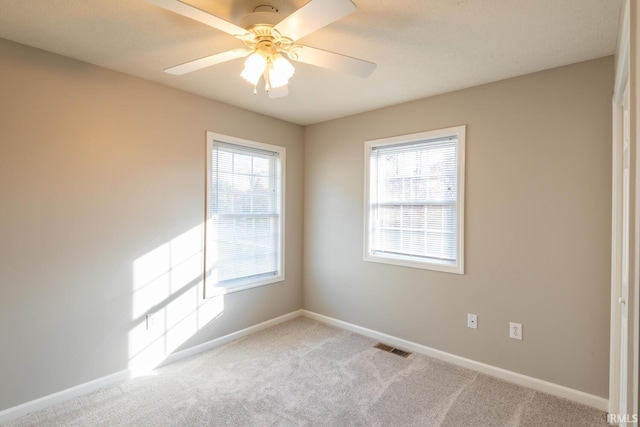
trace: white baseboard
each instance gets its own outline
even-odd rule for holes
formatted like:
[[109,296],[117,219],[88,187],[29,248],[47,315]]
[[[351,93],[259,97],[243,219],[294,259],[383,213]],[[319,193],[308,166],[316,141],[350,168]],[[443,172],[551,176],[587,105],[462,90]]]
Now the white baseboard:
[[[39,410],[63,403],[74,398],[85,395],[129,378],[134,374],[128,369],[63,390],[4,410],[0,412],[0,425],[9,421]],[[241,330],[169,355],[159,366],[163,366],[219,346],[242,337],[304,315],[303,310],[298,310]]]
[[442,351],[409,341],[329,317],[306,310],[302,310],[304,316],[312,319],[369,337],[401,349],[408,350],[460,366],[538,391],[566,399],[604,411],[608,411],[608,399],[597,396],[539,379],[479,362]]
[[59,404],[77,397],[85,395],[97,390],[114,384],[129,378],[131,374],[129,370],[124,370],[119,372],[93,380],[52,394],[0,411],[0,424],[28,414],[37,411]]
[[164,366],[177,361],[200,353],[205,351],[222,345],[240,338],[259,331],[293,319],[304,315],[304,310],[301,309],[263,322],[213,340],[191,347],[187,349],[170,354],[158,367]]

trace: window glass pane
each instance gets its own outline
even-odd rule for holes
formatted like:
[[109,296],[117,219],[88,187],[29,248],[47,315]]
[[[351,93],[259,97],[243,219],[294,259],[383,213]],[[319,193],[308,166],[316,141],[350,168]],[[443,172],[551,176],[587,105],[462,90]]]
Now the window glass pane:
[[424,218],[425,206],[416,206],[406,205],[402,207],[402,229],[423,230],[425,223]]
[[253,165],[253,173],[257,176],[261,176],[265,177],[269,175],[270,169],[270,165],[269,160],[265,158],[255,157]]
[[213,162],[216,166],[217,170],[221,172],[225,172],[229,173],[232,172],[233,164],[233,157],[231,153],[217,150],[212,151],[214,158]]
[[401,206],[380,206],[378,210],[378,215],[377,215],[379,227],[382,229],[389,228],[399,228],[401,225]]
[[233,154],[233,164],[234,170],[232,171],[236,174],[250,174],[252,167],[252,157],[248,155],[237,154]]

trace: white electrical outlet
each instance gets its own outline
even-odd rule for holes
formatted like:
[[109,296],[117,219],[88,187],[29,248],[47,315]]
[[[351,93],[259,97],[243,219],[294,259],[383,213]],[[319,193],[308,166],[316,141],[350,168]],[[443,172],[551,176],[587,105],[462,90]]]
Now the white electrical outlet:
[[467,322],[467,326],[470,328],[477,329],[478,326],[477,315],[473,314],[468,314]]
[[523,339],[522,324],[511,322],[510,321],[509,334],[510,338],[521,340]]

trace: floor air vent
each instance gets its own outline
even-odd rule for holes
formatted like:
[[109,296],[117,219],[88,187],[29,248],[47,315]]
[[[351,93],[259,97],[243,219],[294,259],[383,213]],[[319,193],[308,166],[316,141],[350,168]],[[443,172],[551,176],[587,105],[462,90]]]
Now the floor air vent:
[[402,357],[407,358],[410,354],[411,356],[411,352],[404,351],[390,346],[382,343],[378,343],[373,347],[387,352],[389,352],[395,354]]

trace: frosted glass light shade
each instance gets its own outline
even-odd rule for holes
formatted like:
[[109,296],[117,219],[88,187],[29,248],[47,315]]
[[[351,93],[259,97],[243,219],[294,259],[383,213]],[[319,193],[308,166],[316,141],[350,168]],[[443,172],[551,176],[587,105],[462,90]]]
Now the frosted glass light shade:
[[265,70],[267,64],[267,60],[261,55],[255,52],[246,59],[243,70],[240,77],[242,77],[253,85],[256,86],[260,78],[263,74]]
[[287,85],[288,81],[294,74],[295,70],[292,64],[280,54],[276,54],[273,58],[269,68],[269,81],[272,88],[276,88],[281,87]]

